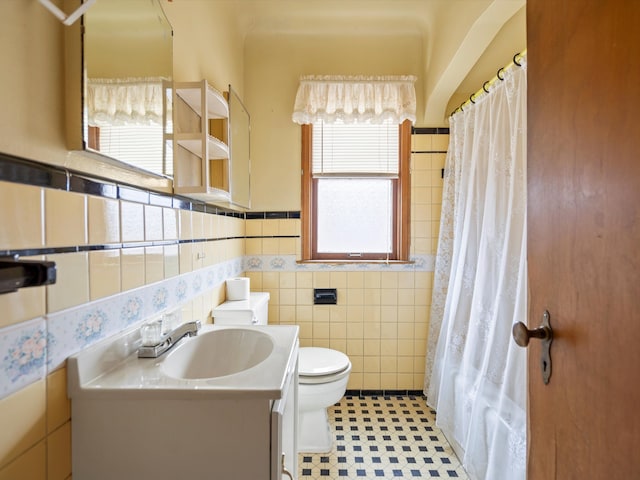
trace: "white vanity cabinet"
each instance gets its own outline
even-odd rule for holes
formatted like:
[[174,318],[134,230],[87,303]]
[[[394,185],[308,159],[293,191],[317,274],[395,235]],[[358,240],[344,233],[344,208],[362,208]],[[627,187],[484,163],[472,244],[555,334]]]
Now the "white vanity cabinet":
[[[135,342],[130,333],[122,335],[123,341],[104,341],[68,359],[68,392],[72,402],[72,472],[74,480],[149,479],[160,480],[190,479],[261,480],[297,479],[297,450],[298,328],[293,326],[251,327],[268,334],[274,339],[274,348],[268,358],[254,367],[240,373],[213,378],[193,379],[179,379],[166,376],[161,369],[166,357],[138,359],[136,353],[127,350]],[[216,328],[204,325],[198,336]],[[283,453],[285,466],[291,477],[283,469]],[[197,341],[196,337],[182,341]]]
[[282,398],[272,403],[271,414],[271,440],[270,444],[271,454],[271,480],[279,480],[284,479],[295,480],[298,475],[298,450],[297,446],[298,422],[298,348],[296,345],[295,363],[288,375],[290,379],[285,382]]
[[222,94],[208,84],[206,80],[194,82],[175,82],[173,99],[174,119],[173,151],[174,155],[174,193],[183,195],[208,202],[230,202],[230,159],[228,141],[228,125],[229,109],[227,101]]

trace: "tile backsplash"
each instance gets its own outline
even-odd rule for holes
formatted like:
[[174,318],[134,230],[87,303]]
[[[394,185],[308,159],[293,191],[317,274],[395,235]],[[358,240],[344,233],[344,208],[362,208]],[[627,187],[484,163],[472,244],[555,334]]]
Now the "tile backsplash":
[[0,155],[0,223],[0,256],[18,254],[22,258],[56,262],[57,279],[54,285],[26,288],[0,296],[0,420],[4,428],[0,441],[0,478],[67,479],[71,474],[71,412],[66,393],[66,357],[89,345],[162,311],[180,308],[184,321],[197,318],[207,321],[212,308],[224,300],[224,280],[243,273],[244,217],[239,214],[208,206],[196,206],[186,200],[137,190],[127,186],[105,184],[85,178],[80,181],[70,173],[44,167],[51,174],[42,175],[43,167],[38,164]]
[[[207,318],[211,309],[223,300],[224,280],[243,273],[244,237],[244,215],[202,205],[193,211],[191,202],[139,191],[123,185],[100,189],[106,196],[87,193],[95,191],[95,181],[69,182],[49,186],[24,184],[11,178],[0,182],[0,218],[5,226],[0,237],[0,255],[19,255],[23,258],[46,260],[56,262],[57,279],[54,285],[28,288],[0,296],[0,305],[4,314],[0,320],[0,400],[64,366],[66,357],[106,336],[116,333],[164,310],[181,308],[185,317]],[[12,170],[21,182],[29,178],[36,163],[21,161],[12,165]],[[11,159],[3,158],[3,163],[10,163]]]

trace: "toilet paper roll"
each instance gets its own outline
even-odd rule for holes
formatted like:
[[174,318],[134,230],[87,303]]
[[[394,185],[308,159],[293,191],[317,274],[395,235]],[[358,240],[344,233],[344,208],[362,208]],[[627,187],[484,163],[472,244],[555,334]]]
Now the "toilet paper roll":
[[227,300],[235,301],[236,300],[245,300],[249,299],[250,285],[249,278],[240,277],[226,280],[226,294]]

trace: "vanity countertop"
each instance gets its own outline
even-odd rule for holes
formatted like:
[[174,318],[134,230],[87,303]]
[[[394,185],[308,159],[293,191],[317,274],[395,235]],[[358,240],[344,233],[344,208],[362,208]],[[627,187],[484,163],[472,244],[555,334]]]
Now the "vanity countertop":
[[[102,341],[70,357],[67,362],[68,394],[72,400],[83,398],[128,398],[132,399],[149,398],[178,399],[229,398],[280,399],[289,376],[295,373],[299,326],[274,325],[238,327],[234,326],[218,326],[209,324],[202,327],[196,337],[185,337],[170,350],[157,358],[138,358],[136,349],[139,344],[139,328],[126,331]],[[163,361],[184,342],[196,341],[199,336],[216,330],[244,328],[259,331],[271,336],[274,344],[272,352],[265,360],[250,368],[235,374],[211,378],[191,379],[169,377],[161,369]]]

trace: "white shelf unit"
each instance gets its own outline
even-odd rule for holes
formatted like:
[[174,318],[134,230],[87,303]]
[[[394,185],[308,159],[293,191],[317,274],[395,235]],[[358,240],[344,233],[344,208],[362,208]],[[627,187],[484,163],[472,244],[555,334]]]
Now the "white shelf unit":
[[175,193],[209,202],[228,202],[230,198],[229,177],[228,119],[229,113],[228,103],[222,94],[208,84],[206,80],[195,82],[174,82],[174,173],[174,189]]

